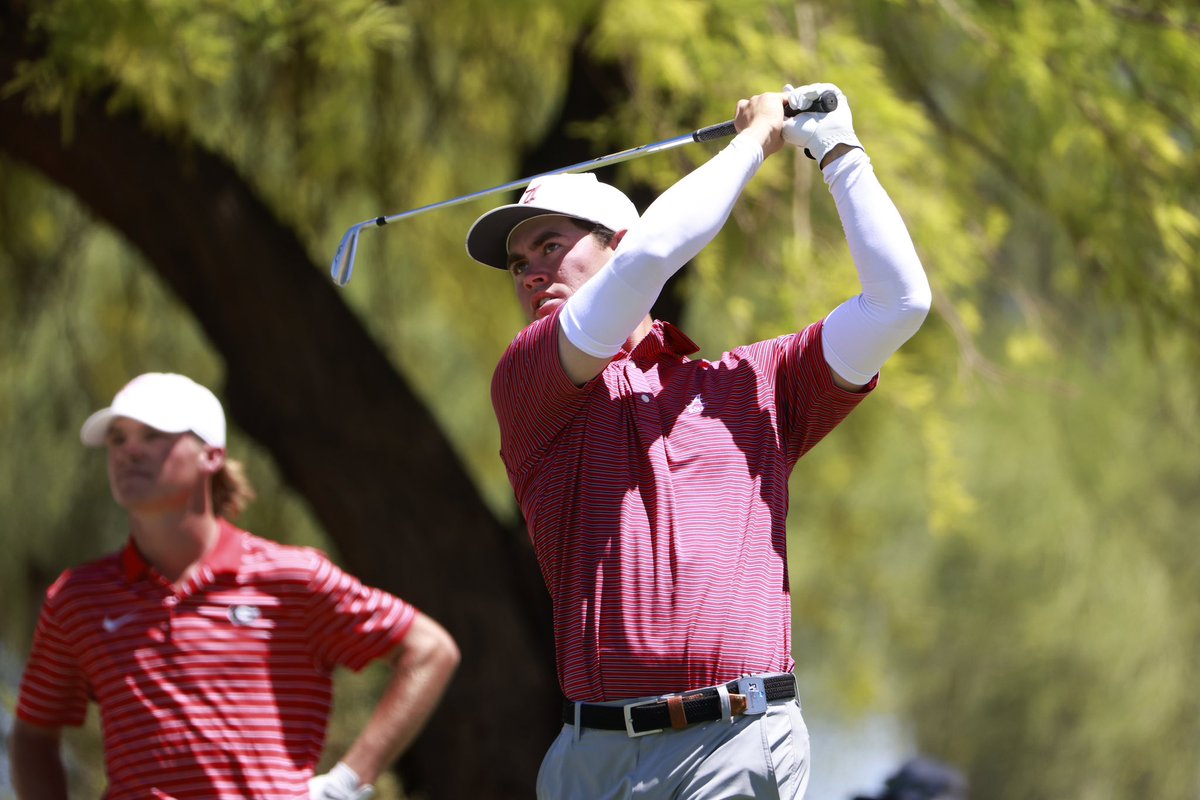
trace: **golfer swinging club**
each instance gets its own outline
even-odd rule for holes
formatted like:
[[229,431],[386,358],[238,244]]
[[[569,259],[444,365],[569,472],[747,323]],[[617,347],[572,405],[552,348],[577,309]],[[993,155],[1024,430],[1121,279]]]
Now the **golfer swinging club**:
[[[919,328],[930,307],[930,289],[907,231],[854,133],[849,105],[836,85],[814,84],[739,101],[735,119],[736,137],[723,150],[661,195],[641,217],[625,195],[588,174],[560,174],[533,180],[519,202],[480,216],[467,235],[467,250],[475,261],[510,272],[517,298],[530,321],[505,351],[493,376],[492,397],[501,432],[501,455],[530,532],[552,604],[564,727],[546,755],[537,780],[540,799],[803,797],[809,777],[809,741],[792,671],[786,541],[789,476],[797,460],[831,430],[873,389],[882,363]],[[715,238],[749,179],[785,142],[805,149],[819,164],[840,216],[864,291],[799,331],[731,349],[713,362],[688,358],[699,348],[678,328],[647,315],[667,279]],[[837,109],[785,118],[784,107],[805,108],[826,89],[837,93]]]

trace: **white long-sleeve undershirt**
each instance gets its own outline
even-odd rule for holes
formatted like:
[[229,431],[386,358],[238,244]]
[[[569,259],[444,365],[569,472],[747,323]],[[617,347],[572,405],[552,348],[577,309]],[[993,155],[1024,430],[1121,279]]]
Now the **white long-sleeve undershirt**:
[[888,358],[920,327],[931,306],[931,291],[925,274],[907,229],[894,204],[876,177],[868,155],[860,149],[854,149],[828,165],[822,173],[835,201],[852,257],[864,291],[835,308],[825,320],[822,332],[825,360],[837,374],[853,384],[867,384]]
[[[625,236],[612,260],[567,300],[559,321],[568,340],[578,349],[596,358],[607,358],[618,352],[647,314],[670,276],[696,255],[719,233],[743,189],[764,161],[760,144],[747,137],[737,136],[725,149],[664,192]],[[918,330],[930,307],[930,290],[919,259],[899,213],[877,179],[868,155],[856,148],[828,165],[822,173],[835,201],[864,291],[832,311],[823,325],[823,347],[829,367],[850,383],[867,384],[888,357]]]
[[583,352],[598,358],[607,358],[617,353],[649,312],[667,280],[715,237],[726,221],[742,191],[764,161],[762,148],[753,138],[739,135],[718,154],[677,182],[654,201],[620,243],[612,260],[566,301],[559,321],[568,340]]

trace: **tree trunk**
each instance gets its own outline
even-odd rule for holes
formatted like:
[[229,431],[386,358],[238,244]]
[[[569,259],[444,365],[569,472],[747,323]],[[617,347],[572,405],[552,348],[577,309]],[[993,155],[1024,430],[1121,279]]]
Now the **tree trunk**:
[[[307,501],[353,573],[412,602],[446,626],[459,642],[464,661],[445,701],[402,765],[404,785],[431,798],[532,797],[537,765],[557,728],[558,701],[549,628],[549,603],[524,533],[505,528],[488,510],[437,424],[340,297],[324,269],[312,263],[294,232],[284,225],[225,160],[182,134],[169,136],[151,131],[133,112],[106,112],[104,96],[84,97],[74,111],[74,137],[65,142],[58,115],[31,112],[23,94],[0,95],[0,151],[25,163],[71,193],[142,252],[155,271],[189,308],[226,364],[224,395],[231,418],[271,453],[286,479]],[[12,79],[19,62],[39,55],[25,40],[25,23],[8,5],[0,10],[0,87]]]

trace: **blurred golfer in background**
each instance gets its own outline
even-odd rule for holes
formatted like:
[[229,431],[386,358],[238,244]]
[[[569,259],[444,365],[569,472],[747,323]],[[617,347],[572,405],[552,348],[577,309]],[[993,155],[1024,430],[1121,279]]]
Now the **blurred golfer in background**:
[[[47,592],[21,686],[10,746],[15,789],[22,800],[68,797],[59,739],[62,727],[81,725],[91,701],[100,707],[109,798],[259,798],[336,800],[371,797],[371,784],[416,737],[438,703],[459,662],[458,647],[443,628],[400,598],[364,585],[314,549],[280,545],[236,528],[231,522],[254,496],[239,463],[227,458],[225,413],[213,392],[178,374],[150,373],[135,378],[117,393],[110,407],[95,412],[81,427],[82,443],[107,449],[108,475],[114,500],[129,513],[130,538],[123,550],[63,573]],[[393,672],[370,721],[330,773],[314,776],[323,748],[332,699],[331,673],[340,665],[357,671],[375,659],[387,659]]]

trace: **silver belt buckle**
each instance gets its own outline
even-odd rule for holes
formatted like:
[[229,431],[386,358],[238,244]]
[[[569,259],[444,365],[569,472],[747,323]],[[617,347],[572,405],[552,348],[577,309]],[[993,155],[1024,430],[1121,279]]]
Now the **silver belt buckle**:
[[743,713],[747,715],[758,715],[766,712],[768,703],[764,679],[759,676],[746,676],[738,680],[738,693],[746,696],[747,706]]
[[655,704],[659,700],[648,700],[650,701],[630,703],[623,706],[623,710],[625,725],[625,730],[629,738],[635,738],[652,734],[660,733],[665,729],[654,729],[638,732],[634,732],[631,711],[636,708]]

